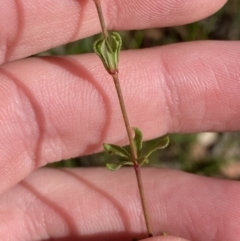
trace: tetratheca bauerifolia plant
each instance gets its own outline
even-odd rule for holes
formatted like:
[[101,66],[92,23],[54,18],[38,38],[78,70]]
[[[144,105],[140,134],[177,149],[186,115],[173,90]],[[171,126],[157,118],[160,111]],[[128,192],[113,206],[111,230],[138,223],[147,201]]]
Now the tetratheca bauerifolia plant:
[[153,234],[147,209],[141,175],[140,167],[145,163],[149,163],[149,156],[155,151],[159,149],[164,149],[169,143],[169,137],[164,137],[158,140],[146,153],[142,154],[142,150],[143,138],[141,130],[135,127],[131,127],[129,121],[120,84],[118,75],[119,71],[118,67],[119,61],[119,55],[122,43],[121,36],[116,32],[109,33],[105,25],[103,14],[100,2],[100,0],[94,0],[97,10],[102,30],[102,37],[94,43],[94,50],[101,60],[106,70],[112,77],[116,90],[127,134],[130,146],[130,153],[124,148],[120,146],[111,144],[104,143],[103,146],[107,154],[114,154],[119,156],[123,159],[119,162],[107,163],[106,165],[109,170],[116,170],[125,165],[132,165],[134,168],[138,185],[143,213],[145,221],[147,232],[147,237],[152,237]]

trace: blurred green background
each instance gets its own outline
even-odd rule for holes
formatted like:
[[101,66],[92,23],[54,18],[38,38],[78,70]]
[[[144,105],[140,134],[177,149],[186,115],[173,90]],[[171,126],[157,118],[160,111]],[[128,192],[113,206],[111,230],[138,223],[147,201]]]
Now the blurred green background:
[[[232,179],[240,179],[240,133],[209,133],[170,135],[170,144],[168,148],[154,153],[151,157],[149,166],[178,169],[197,174]],[[146,48],[180,42],[199,40],[240,40],[240,0],[229,0],[227,4],[219,11],[210,17],[200,21],[187,25],[167,28],[120,32],[123,39],[123,49],[135,49]],[[117,157],[109,156],[103,153],[80,157],[69,160],[65,160],[48,165],[52,167],[73,167],[77,166],[83,167],[104,166],[110,159],[115,161]],[[92,47],[94,42],[99,36],[93,36],[88,38],[64,45],[40,54],[41,55],[67,55],[93,52]],[[152,141],[149,141],[144,144],[147,146],[151,145]]]

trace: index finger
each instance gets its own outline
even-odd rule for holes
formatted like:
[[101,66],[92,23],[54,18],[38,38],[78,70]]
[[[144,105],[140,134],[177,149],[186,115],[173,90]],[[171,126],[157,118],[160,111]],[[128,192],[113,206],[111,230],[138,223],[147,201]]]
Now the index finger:
[[[44,0],[40,1],[32,0],[15,0],[11,1],[7,0],[2,0],[0,12],[0,28],[1,32],[0,43],[0,63],[2,63],[35,54],[53,47],[98,33],[100,28],[96,10],[92,0],[70,0],[55,1]],[[139,29],[177,25],[183,24],[198,20],[207,16],[218,10],[227,0],[213,0],[209,1],[201,0],[192,0],[174,1],[170,0],[160,1],[151,0],[147,1],[141,0],[123,0],[119,1],[107,0],[103,0],[102,3],[105,19],[109,29],[125,30],[134,29]]]

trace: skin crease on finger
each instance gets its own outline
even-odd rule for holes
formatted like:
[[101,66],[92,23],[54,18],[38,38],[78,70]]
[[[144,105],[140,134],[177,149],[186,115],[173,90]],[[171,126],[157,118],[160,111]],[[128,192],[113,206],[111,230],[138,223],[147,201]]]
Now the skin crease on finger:
[[[66,43],[98,33],[100,30],[99,22],[94,4],[92,0],[58,0],[58,2],[46,0],[1,0],[0,19],[0,30],[1,34],[0,45],[0,63],[22,58]],[[102,0],[104,14],[108,28],[112,30],[146,29],[147,28],[162,27],[186,24],[206,17],[214,13],[222,7],[226,0],[213,0],[209,1],[203,0],[157,0],[140,1],[138,0]]]
[[[101,241],[112,240],[116,241],[129,240],[134,237],[144,238],[145,234],[145,227],[142,215],[134,173],[131,168],[124,168],[116,172],[111,172],[103,168],[81,169],[48,169],[44,168],[37,171],[8,191],[0,196],[0,235],[3,240],[18,241],[30,241],[41,240],[62,241],[95,240]],[[154,234],[159,235],[163,231],[168,234],[195,241],[238,241],[240,233],[239,223],[240,212],[239,208],[240,196],[240,187],[237,181],[220,180],[198,176],[177,171],[148,168],[144,168],[142,172],[150,215],[152,222]],[[168,241],[180,241],[172,238]],[[166,241],[168,237],[161,237]]]
[[[1,153],[0,174],[2,178],[0,185],[0,193],[21,180],[36,168],[50,162],[88,154],[102,150],[102,143],[106,142],[122,145],[126,144],[126,133],[121,131],[124,127],[116,96],[111,93],[115,92],[113,84],[95,55],[88,55],[63,58],[28,59],[4,65],[0,70],[1,79],[0,86]],[[140,128],[146,140],[171,132],[230,131],[239,130],[240,108],[240,67],[238,61],[240,53],[239,42],[197,42],[193,43],[179,44],[146,50],[122,52],[120,66],[121,70],[120,76],[131,124]]]

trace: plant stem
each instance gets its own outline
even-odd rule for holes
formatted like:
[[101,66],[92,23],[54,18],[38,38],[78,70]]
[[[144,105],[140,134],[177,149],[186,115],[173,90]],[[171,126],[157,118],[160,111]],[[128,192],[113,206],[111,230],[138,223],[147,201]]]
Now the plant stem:
[[137,161],[137,155],[136,151],[134,147],[134,143],[132,133],[131,127],[130,126],[128,117],[123,97],[119,80],[118,76],[118,72],[115,72],[112,76],[113,78],[118,97],[121,110],[129,140],[131,152],[133,157],[133,160],[134,168],[137,180],[138,187],[140,195],[142,207],[144,215],[145,222],[148,234],[148,237],[152,237],[153,235],[147,210],[146,202],[144,192],[141,175],[140,166]]
[[[140,166],[137,161],[137,154],[136,150],[134,146],[134,142],[132,133],[132,129],[130,126],[128,117],[123,97],[119,80],[118,72],[117,69],[114,73],[110,73],[114,81],[115,86],[117,93],[122,114],[130,145],[131,153],[133,158],[132,160],[135,172],[139,190],[144,217],[148,235],[148,237],[152,237],[153,235],[147,210],[145,198],[140,169]],[[103,36],[107,41],[108,36],[108,32],[106,27],[105,24],[101,6],[100,4],[100,0],[94,0],[97,10],[101,25],[102,29]]]
[[107,39],[108,37],[108,33],[105,23],[102,10],[100,2],[100,0],[94,0],[94,2],[96,6],[100,22],[102,30],[102,32],[104,39]]
[[122,114],[124,121],[125,126],[127,133],[130,145],[130,147],[133,158],[134,165],[138,165],[137,161],[137,154],[135,149],[134,144],[132,133],[132,129],[130,126],[128,116],[127,114],[125,105],[123,97],[119,80],[117,71],[112,76],[112,77],[114,81],[115,86],[117,93]]

